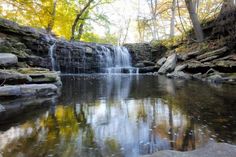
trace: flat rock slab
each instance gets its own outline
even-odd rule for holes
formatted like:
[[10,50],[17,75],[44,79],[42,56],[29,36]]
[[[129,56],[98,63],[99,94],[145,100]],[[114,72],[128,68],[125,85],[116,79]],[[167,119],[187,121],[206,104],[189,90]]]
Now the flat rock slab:
[[22,74],[16,71],[12,70],[1,70],[0,68],[0,82],[5,82],[7,84],[16,84],[29,83],[31,81],[33,80],[27,75],[23,74]]
[[144,157],[235,157],[236,153],[236,146],[234,145],[227,144],[223,143],[210,143],[208,144],[202,148],[197,149],[193,151],[183,152],[174,151],[168,150],[160,151],[155,153],[155,154],[143,156]]
[[16,55],[9,53],[0,53],[0,66],[5,66],[16,65],[18,61],[18,59]]
[[41,97],[54,95],[58,94],[58,87],[56,85],[52,84],[31,84],[27,85],[22,85],[6,86],[0,87],[0,97],[20,97],[33,96],[37,96]]

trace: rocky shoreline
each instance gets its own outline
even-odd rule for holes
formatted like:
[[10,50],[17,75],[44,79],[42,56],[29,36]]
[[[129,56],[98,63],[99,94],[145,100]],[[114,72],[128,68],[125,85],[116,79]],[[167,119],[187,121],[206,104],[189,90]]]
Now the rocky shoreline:
[[[53,56],[57,63],[56,70],[59,68],[62,73],[70,72],[71,73],[77,73],[84,72],[89,73],[100,72],[99,70],[105,64],[98,60],[102,57],[100,52],[105,45],[109,50],[112,45],[106,45],[93,43],[71,42],[58,38],[48,36],[44,30],[38,30],[28,27],[19,26],[18,24],[4,19],[0,19],[0,52],[3,59],[0,62],[1,69],[7,67],[8,70],[10,67],[6,64],[11,64],[10,69],[14,71],[14,75],[20,78],[23,83],[27,82],[36,83],[39,81],[42,83],[52,83],[51,76],[56,74],[53,72],[50,73],[47,69],[52,69],[52,66],[49,54],[49,50],[53,43],[56,43]],[[178,48],[169,50],[168,48],[161,44],[154,45],[150,43],[140,43],[136,44],[125,44],[131,54],[134,68],[139,68],[139,73],[151,73],[155,75],[165,75],[170,78],[187,79],[194,79],[218,83],[224,83],[235,84],[236,78],[236,55],[232,47],[228,47],[227,45],[212,49],[213,48],[204,48],[188,53],[181,53],[175,50]],[[20,69],[29,68],[34,68],[35,74],[31,74],[28,78],[22,75],[18,75],[23,71],[15,70],[16,68]],[[0,70],[0,79],[1,83],[4,79],[2,77],[7,75],[13,71]],[[54,77],[54,82],[59,82],[58,77]],[[7,61],[4,57],[10,59],[9,63],[4,63]],[[37,76],[38,71],[45,71],[38,74]],[[33,77],[32,82],[29,77]],[[40,67],[42,69],[36,69]]]
[[236,146],[224,143],[219,143],[211,142],[205,146],[201,148],[199,148],[193,151],[183,152],[174,151],[168,150],[160,151],[155,153],[151,155],[146,155],[141,157],[234,157],[236,153]]
[[[192,79],[210,82],[215,83],[221,83],[236,84],[236,54],[226,46],[221,48],[214,50],[209,51],[203,50],[181,54],[175,52],[175,50],[163,52],[160,56],[164,56],[163,57],[150,60],[139,61],[135,63],[135,67],[139,68],[140,73],[151,73],[155,75],[165,75],[170,78],[184,79],[189,80],[187,79]],[[129,51],[140,53],[135,51],[137,49],[133,49]],[[132,47],[128,45],[129,49]]]
[[[47,63],[48,58],[44,59],[42,55],[48,54],[47,44],[44,40],[46,36],[42,33],[31,28],[25,27],[21,27],[15,23],[4,19],[0,19],[0,119],[1,123],[7,123],[13,117],[17,116],[22,117],[25,113],[27,116],[27,111],[35,108],[39,108],[46,104],[51,104],[51,102],[56,96],[60,94],[60,88],[62,84],[58,72],[50,71],[50,67]],[[43,47],[38,45],[33,45],[36,41],[46,46]],[[27,47],[28,44],[32,44],[33,46]],[[41,56],[37,55],[37,53],[41,53]]]

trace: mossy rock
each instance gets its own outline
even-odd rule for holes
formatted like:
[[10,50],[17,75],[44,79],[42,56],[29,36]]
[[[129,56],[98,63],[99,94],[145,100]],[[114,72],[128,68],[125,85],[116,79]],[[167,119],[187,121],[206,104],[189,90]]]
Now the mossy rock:
[[17,70],[19,73],[27,75],[31,77],[32,79],[31,83],[56,83],[60,81],[60,79],[58,73],[56,72],[49,71],[48,69],[42,68],[21,68]]
[[28,53],[27,53],[23,50],[17,50],[17,49],[13,47],[3,46],[0,45],[0,53],[11,53],[17,55],[18,58],[25,58],[29,57]]
[[41,74],[50,73],[49,69],[41,68],[21,68],[17,70],[19,71],[18,72],[22,73],[23,74]]

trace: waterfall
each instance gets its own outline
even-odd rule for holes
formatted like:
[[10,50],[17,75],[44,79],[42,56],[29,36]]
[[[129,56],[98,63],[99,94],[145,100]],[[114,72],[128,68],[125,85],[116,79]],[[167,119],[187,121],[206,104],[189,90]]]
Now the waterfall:
[[128,74],[137,73],[139,70],[137,68],[133,68],[132,65],[131,60],[131,56],[127,48],[118,46],[114,46],[109,48],[104,46],[100,46],[100,48],[98,51],[98,52],[100,55],[100,65],[101,67],[105,66],[105,72],[109,74],[116,73],[130,73]]
[[56,42],[53,42],[55,43],[51,45],[49,49],[49,55],[51,60],[52,70],[53,71],[55,71],[56,67],[56,63],[54,57],[54,48],[56,44]]
[[[72,44],[54,40],[53,44],[49,47],[49,55],[51,60],[52,70],[55,71],[60,70],[62,74],[68,74],[91,73],[105,73],[112,74],[121,73],[134,74],[138,74],[139,70],[136,68],[132,67],[132,59],[130,54],[127,48],[118,46],[107,45],[93,44],[89,44],[83,45],[83,43],[76,43]],[[57,51],[55,51],[55,46],[57,46]]]

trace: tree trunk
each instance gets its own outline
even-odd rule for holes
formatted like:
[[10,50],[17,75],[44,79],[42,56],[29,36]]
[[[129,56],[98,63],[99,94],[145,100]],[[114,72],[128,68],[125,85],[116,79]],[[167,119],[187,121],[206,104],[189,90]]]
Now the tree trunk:
[[190,18],[192,22],[195,34],[196,37],[198,42],[202,42],[204,39],[203,31],[202,30],[197,14],[196,14],[192,0],[185,0],[186,5],[190,16]]
[[80,24],[78,32],[79,32],[78,37],[78,41],[80,41],[83,33],[84,31],[84,22]]
[[129,19],[127,23],[124,37],[122,43],[123,46],[126,41],[129,31],[131,19]]
[[148,0],[149,8],[150,6],[150,11],[152,18],[151,20],[152,24],[151,28],[152,32],[153,39],[155,40],[159,38],[158,28],[156,27],[158,27],[157,24],[157,11],[158,1],[156,0]]
[[89,7],[90,7],[91,3],[95,0],[89,0],[88,2],[84,7],[77,15],[72,26],[71,35],[71,40],[70,38],[71,41],[74,40],[76,25],[77,27],[78,21],[82,18],[80,17],[84,14],[85,10],[86,12]]
[[176,0],[174,0],[172,1],[171,14],[171,18],[170,33],[170,38],[172,38],[175,34],[175,21],[176,7]]
[[57,0],[54,0],[53,4],[53,8],[52,9],[50,21],[49,21],[47,29],[46,29],[49,34],[51,34],[51,32],[53,28],[55,20],[56,12]]

